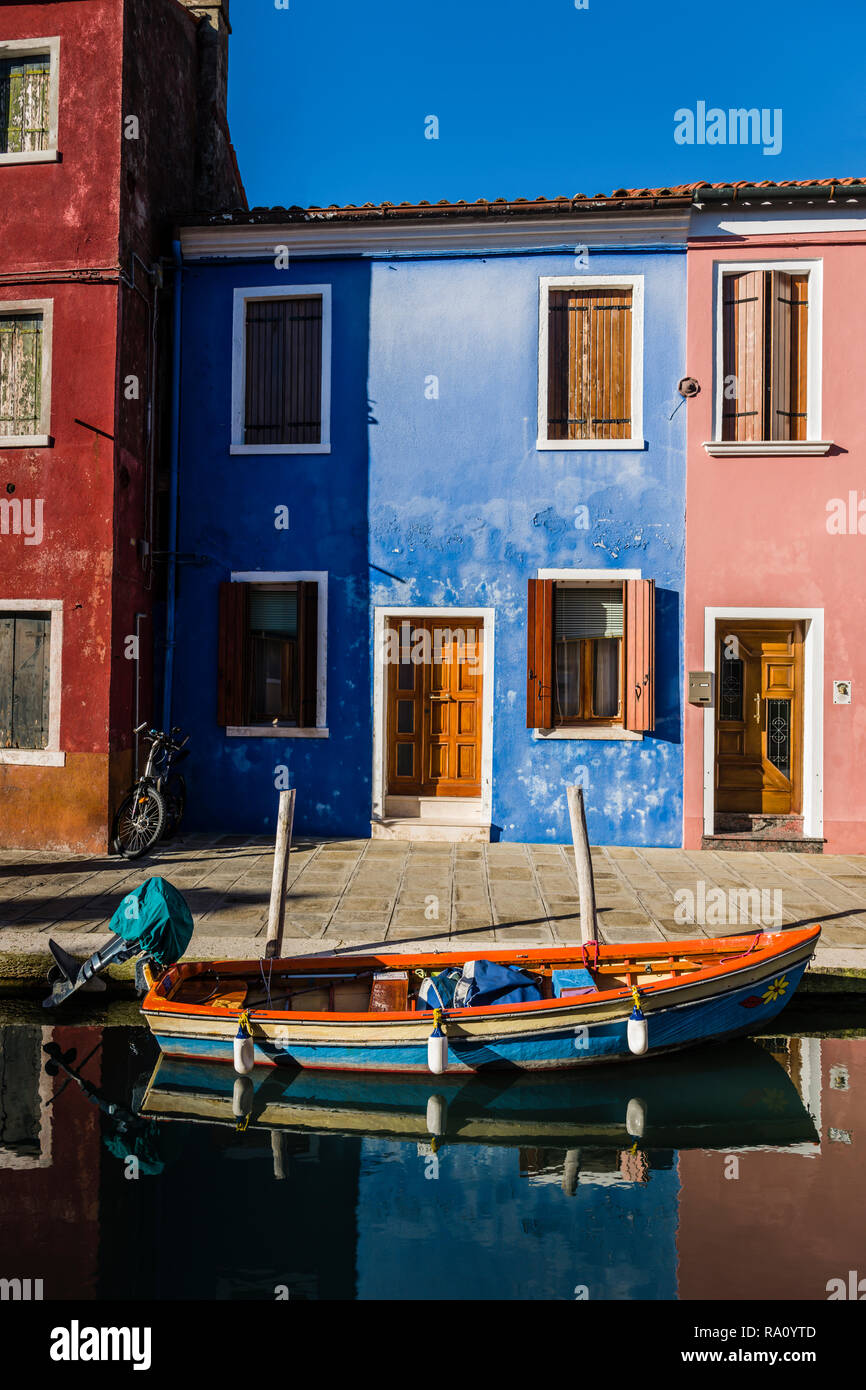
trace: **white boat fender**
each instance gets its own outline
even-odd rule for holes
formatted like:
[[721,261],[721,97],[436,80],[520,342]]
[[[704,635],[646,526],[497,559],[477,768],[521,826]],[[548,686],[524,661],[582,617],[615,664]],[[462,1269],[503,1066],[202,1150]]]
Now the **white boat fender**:
[[232,1101],[232,1112],[235,1118],[242,1119],[251,1113],[255,1089],[252,1081],[248,1075],[238,1075],[234,1083]]
[[632,991],[634,1002],[634,1007],[627,1024],[627,1039],[630,1052],[636,1055],[644,1055],[648,1049],[648,1034],[647,1021],[640,1005],[639,993],[636,986]]
[[429,1035],[427,1048],[428,1066],[431,1073],[438,1075],[446,1073],[448,1064],[448,1045],[447,1038],[441,1026],[442,1018],[442,1009],[434,1009],[434,1031]]
[[434,1138],[440,1138],[444,1136],[447,1119],[447,1100],[440,1094],[436,1093],[429,1096],[426,1111],[426,1125],[428,1133]]
[[643,1138],[645,1133],[647,1116],[647,1109],[645,1101],[641,1098],[634,1097],[629,1100],[627,1107],[625,1124],[627,1132],[632,1138],[639,1139]]
[[245,1076],[252,1072],[254,1065],[254,1045],[249,1020],[248,1012],[244,1010],[239,1017],[238,1031],[234,1039],[233,1052],[234,1069],[241,1076]]

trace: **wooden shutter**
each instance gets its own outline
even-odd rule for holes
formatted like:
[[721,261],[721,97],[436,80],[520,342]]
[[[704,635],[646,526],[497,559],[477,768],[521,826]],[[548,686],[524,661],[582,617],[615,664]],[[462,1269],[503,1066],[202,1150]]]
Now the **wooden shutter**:
[[768,398],[767,439],[794,440],[807,438],[806,356],[808,325],[808,275],[774,271],[770,280],[772,320],[767,386]]
[[553,581],[530,579],[528,583],[528,601],[527,702],[526,727],[547,729],[553,726]]
[[0,317],[0,435],[13,436],[25,436],[39,433],[41,422],[42,330],[42,314],[16,314]]
[[734,441],[756,441],[764,439],[765,327],[765,275],[761,270],[740,274],[726,274],[723,278],[723,367],[722,439]]
[[321,439],[322,303],[320,296],[248,301],[246,311],[245,444],[298,444],[319,443]]
[[607,289],[570,289],[550,292],[548,311],[548,439],[623,439],[631,436],[631,414],[632,290],[626,286]]
[[34,55],[22,60],[0,60],[0,153],[19,153],[46,149],[48,145],[50,96],[50,55]]
[[318,586],[317,582],[303,581],[298,583],[298,634],[299,668],[299,727],[314,728],[317,722],[318,650]]
[[651,731],[654,727],[655,711],[654,685],[655,649],[655,596],[653,580],[630,580],[625,583],[626,614],[625,619],[625,728],[639,732]]
[[50,616],[38,614],[19,614],[0,616],[0,747],[42,750],[48,746],[49,728],[50,656]]
[[220,584],[218,647],[217,723],[222,727],[243,727],[249,721],[250,651],[249,597],[250,584],[225,582]]

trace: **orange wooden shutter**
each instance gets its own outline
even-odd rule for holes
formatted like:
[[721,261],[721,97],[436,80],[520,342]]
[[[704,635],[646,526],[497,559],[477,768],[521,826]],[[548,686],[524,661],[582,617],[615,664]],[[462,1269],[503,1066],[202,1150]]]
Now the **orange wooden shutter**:
[[317,582],[303,581],[298,583],[298,639],[299,661],[299,727],[315,728],[317,719],[318,651],[318,586]]
[[651,731],[654,727],[655,597],[653,580],[630,580],[625,582],[625,716],[624,723],[626,728],[637,732]]
[[249,653],[249,584],[225,582],[220,584],[218,644],[217,723],[223,727],[246,725],[248,718]]
[[631,322],[632,292],[627,286],[608,289],[572,289],[550,292],[548,310],[548,439],[629,438],[631,431]]
[[808,279],[807,275],[784,272],[771,272],[772,330],[767,431],[765,437],[769,439],[805,439],[807,435],[806,362],[808,299]]
[[723,364],[722,439],[734,441],[755,441],[764,439],[765,325],[765,275],[761,270],[746,273],[725,275],[723,281]]
[[551,729],[553,721],[552,683],[553,679],[553,581],[530,579],[528,585],[527,719],[527,728]]

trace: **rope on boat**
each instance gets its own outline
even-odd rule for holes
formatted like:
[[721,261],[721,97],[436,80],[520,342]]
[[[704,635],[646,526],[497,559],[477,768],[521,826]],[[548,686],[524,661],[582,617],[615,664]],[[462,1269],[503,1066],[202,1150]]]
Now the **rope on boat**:
[[[581,944],[581,956],[584,969],[597,969],[599,964],[600,952],[600,944],[598,939],[593,939],[587,942]],[[590,967],[587,948],[592,945],[595,949],[595,955],[594,964]]]

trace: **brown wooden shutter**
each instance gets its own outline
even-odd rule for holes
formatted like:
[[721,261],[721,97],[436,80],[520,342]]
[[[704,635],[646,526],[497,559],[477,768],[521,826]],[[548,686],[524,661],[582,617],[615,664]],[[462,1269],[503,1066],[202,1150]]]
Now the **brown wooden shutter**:
[[526,728],[549,729],[553,724],[553,580],[529,579],[528,584],[528,602],[527,703]]
[[301,297],[247,302],[246,314],[245,443],[251,445],[320,443],[321,437],[322,301],[320,297]]
[[808,276],[777,271],[771,273],[771,295],[772,317],[770,360],[767,386],[768,398],[767,439],[805,439],[807,435],[806,356],[808,321]]
[[217,723],[222,727],[243,727],[249,722],[250,647],[249,632],[249,584],[224,582],[220,586],[219,611],[217,697]]
[[[723,372],[722,439],[734,441],[758,441],[764,439],[765,325],[766,290],[764,271],[754,271],[749,273],[725,275],[723,279]],[[731,394],[732,380],[736,395]]]
[[607,289],[550,291],[548,313],[548,439],[627,439],[631,433],[631,384],[632,290],[626,286]]
[[314,728],[317,722],[318,646],[318,586],[317,582],[303,581],[298,583],[298,639],[299,661],[299,727]]
[[625,713],[624,724],[626,729],[641,732],[652,731],[655,720],[654,676],[655,658],[655,593],[653,580],[631,580],[625,582]]

